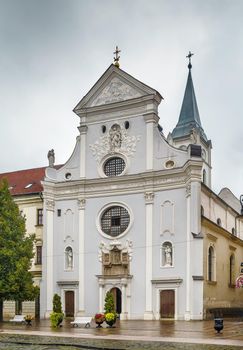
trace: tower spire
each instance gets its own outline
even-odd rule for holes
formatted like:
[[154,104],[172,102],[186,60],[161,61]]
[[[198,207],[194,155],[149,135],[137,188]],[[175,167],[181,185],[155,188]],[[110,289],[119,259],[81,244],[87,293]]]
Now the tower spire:
[[207,137],[202,127],[198,108],[192,79],[191,70],[192,66],[191,62],[191,58],[194,54],[189,51],[189,54],[186,56],[189,60],[188,68],[189,68],[188,76],[183,100],[179,118],[178,122],[171,135],[173,139],[183,138],[189,136],[192,132],[193,128],[199,131],[201,137],[207,142]]

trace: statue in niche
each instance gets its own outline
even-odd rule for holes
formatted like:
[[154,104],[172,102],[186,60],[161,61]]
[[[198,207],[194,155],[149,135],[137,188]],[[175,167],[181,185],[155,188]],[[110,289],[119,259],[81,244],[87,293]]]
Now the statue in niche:
[[49,167],[54,167],[55,160],[55,156],[54,149],[50,149],[52,150],[49,150],[47,155],[49,163]]
[[68,269],[72,269],[73,267],[73,252],[71,247],[67,247],[66,250],[66,268]]
[[172,250],[170,245],[166,245],[164,249],[165,255],[165,265],[163,266],[171,266],[172,264]]
[[110,140],[110,147],[112,151],[113,151],[120,148],[121,146],[122,139],[121,130],[120,126],[118,124],[114,124],[111,128],[109,132]]

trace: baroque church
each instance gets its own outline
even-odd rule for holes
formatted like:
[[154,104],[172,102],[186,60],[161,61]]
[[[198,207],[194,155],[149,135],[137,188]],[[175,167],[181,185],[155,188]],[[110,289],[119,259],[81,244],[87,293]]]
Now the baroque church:
[[153,319],[170,318],[184,320],[199,320],[210,316],[210,312],[215,308],[230,309],[243,307],[243,298],[240,290],[234,287],[236,278],[241,272],[240,267],[243,263],[243,217],[240,202],[227,187],[215,194],[211,187],[211,153],[212,145],[202,126],[192,79],[191,52],[189,56],[188,76],[178,123],[166,139],[159,123],[158,107],[163,99],[159,92],[119,68],[119,58],[117,49],[115,60],[72,111],[80,118],[79,131],[73,153],[63,166],[55,166],[53,149],[48,154],[49,164],[43,177],[41,197],[44,202],[38,204],[37,209],[41,214],[43,234],[39,241],[41,252],[41,277],[38,281],[40,288],[40,318],[48,318],[52,310],[52,300],[54,293],[60,294],[65,316],[93,316],[96,312],[104,312],[104,301],[107,291],[112,291],[115,300],[116,310],[121,319]]

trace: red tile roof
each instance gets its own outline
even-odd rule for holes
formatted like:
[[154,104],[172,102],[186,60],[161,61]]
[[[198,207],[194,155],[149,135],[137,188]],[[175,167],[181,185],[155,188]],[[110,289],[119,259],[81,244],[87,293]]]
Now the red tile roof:
[[[0,174],[0,182],[3,178],[7,179],[9,186],[10,192],[13,196],[14,195],[35,194],[43,191],[43,186],[42,188],[41,181],[44,179],[46,167],[40,167],[42,168],[37,168],[5,173]],[[57,166],[54,167],[58,169],[62,166],[61,165]]]

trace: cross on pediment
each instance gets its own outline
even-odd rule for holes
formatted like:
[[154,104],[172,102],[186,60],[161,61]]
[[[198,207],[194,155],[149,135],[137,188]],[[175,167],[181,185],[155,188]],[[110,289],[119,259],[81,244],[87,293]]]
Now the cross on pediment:
[[119,63],[120,55],[119,57],[119,53],[122,51],[118,49],[118,46],[116,46],[116,48],[115,52],[112,53],[115,54],[114,61],[114,65],[118,67],[119,69],[120,64]]

